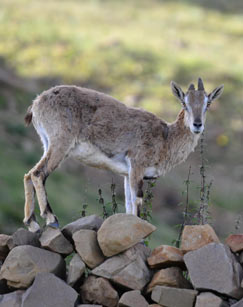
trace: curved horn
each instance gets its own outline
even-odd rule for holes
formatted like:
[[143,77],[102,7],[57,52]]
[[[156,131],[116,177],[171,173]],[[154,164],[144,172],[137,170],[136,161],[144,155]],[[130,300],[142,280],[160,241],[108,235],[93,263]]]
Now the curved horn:
[[198,90],[204,90],[204,87],[203,82],[201,78],[199,78],[198,81]]
[[189,88],[187,89],[189,90],[187,91],[192,90],[190,91],[195,90],[195,88],[194,84],[190,84]]

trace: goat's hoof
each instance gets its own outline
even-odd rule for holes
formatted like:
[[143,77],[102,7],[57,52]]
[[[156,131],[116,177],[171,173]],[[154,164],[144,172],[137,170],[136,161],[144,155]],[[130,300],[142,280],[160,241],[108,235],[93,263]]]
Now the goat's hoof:
[[56,229],[60,228],[59,227],[59,223],[57,217],[54,215],[52,215],[48,217],[46,221],[46,227],[50,227]]
[[39,234],[41,231],[39,224],[35,221],[31,221],[30,223],[26,225],[29,231],[35,233]]
[[50,223],[45,226],[50,227],[55,229],[58,229],[59,227],[59,223],[57,222],[52,222],[54,223]]

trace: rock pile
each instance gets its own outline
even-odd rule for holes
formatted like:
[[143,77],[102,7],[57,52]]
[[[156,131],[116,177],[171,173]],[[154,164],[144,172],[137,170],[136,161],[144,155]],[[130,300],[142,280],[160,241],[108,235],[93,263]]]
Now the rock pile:
[[167,307],[238,307],[243,306],[243,271],[242,267],[243,257],[243,235],[232,235],[227,238],[225,245],[220,242],[212,227],[208,225],[198,226],[185,226],[180,249],[166,245],[161,245],[152,251],[141,242],[156,229],[153,225],[132,215],[116,214],[103,221],[100,217],[94,215],[82,218],[65,226],[62,230],[50,228],[46,228],[41,234],[33,234],[24,229],[17,230],[12,236],[0,234],[0,307],[47,307],[102,306],[111,307],[115,306],[134,307],[162,306]]

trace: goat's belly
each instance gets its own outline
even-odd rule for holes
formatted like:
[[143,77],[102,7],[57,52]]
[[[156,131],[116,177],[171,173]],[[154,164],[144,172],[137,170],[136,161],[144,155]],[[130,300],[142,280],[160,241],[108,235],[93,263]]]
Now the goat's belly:
[[115,156],[111,158],[110,158],[102,152],[95,146],[89,143],[83,142],[76,145],[76,146],[72,151],[71,155],[78,160],[86,165],[102,169],[107,169],[124,176],[128,175],[128,167],[126,163],[125,159],[123,159],[123,155]]

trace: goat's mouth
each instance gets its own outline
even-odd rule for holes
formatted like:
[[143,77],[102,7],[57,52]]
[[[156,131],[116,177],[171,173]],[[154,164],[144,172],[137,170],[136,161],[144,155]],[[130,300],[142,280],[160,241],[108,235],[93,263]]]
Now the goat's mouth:
[[191,129],[190,129],[193,134],[198,134],[202,133],[204,129],[202,128],[198,128],[198,129],[194,127]]

